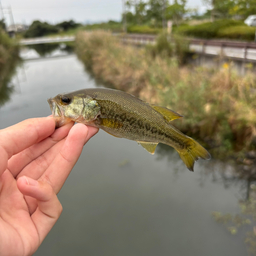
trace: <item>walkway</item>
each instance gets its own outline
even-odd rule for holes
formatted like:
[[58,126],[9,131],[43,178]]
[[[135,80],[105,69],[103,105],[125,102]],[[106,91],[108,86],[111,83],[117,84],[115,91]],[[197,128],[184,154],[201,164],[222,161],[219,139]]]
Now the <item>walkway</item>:
[[70,42],[75,40],[75,36],[65,36],[61,37],[59,36],[57,37],[44,37],[36,38],[24,39],[20,40],[20,44],[23,45],[33,45],[38,44],[53,43]]

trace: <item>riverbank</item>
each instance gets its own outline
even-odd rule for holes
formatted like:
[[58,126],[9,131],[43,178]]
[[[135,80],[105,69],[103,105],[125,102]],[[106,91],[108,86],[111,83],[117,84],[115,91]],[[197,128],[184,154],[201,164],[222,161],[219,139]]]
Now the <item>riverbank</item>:
[[19,47],[17,43],[12,39],[10,39],[6,33],[1,30],[0,31],[0,106],[4,104],[8,100],[11,93],[13,91],[13,87],[9,84],[12,76],[14,74],[16,66],[20,60],[19,55]]
[[185,116],[180,120],[173,122],[175,126],[182,130],[186,134],[199,140],[202,144],[208,148],[215,157],[224,158],[230,156],[238,158],[243,157],[244,153],[255,149],[256,145],[256,114],[254,110],[256,102],[256,77],[252,74],[241,77],[232,70],[231,64],[227,63],[219,70],[209,69],[201,67],[190,67],[186,66],[180,67],[176,57],[164,57],[164,53],[153,58],[146,48],[136,48],[120,44],[117,39],[105,32],[95,32],[91,33],[81,32],[77,35],[76,42],[76,50],[79,57],[86,67],[95,77],[109,86],[122,90],[135,95],[148,102],[168,107]]

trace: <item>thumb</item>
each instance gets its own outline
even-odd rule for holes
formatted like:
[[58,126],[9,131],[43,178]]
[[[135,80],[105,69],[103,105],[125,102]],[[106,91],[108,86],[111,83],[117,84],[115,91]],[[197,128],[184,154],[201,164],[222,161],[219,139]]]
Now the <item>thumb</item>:
[[41,243],[52,228],[56,222],[60,215],[62,211],[62,206],[52,188],[50,184],[44,181],[38,181],[30,178],[26,176],[21,176],[17,181],[17,185],[20,191],[24,195],[29,196],[35,198],[38,206],[36,210],[31,216],[31,217],[38,232]]

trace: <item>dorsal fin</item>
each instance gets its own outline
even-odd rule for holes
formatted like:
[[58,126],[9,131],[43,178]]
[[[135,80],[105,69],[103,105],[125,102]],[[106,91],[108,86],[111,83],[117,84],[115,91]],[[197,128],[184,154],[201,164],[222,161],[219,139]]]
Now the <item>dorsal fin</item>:
[[157,106],[155,105],[151,105],[154,110],[155,110],[159,113],[169,122],[176,119],[183,117],[182,115],[178,114],[178,113],[164,107]]

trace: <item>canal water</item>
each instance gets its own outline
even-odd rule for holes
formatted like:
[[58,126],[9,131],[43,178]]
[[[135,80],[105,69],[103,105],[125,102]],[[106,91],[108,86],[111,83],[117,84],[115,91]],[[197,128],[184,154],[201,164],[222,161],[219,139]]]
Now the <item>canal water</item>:
[[[211,214],[215,211],[235,214],[240,212],[238,205],[239,200],[244,198],[246,184],[242,181],[230,182],[221,175],[222,170],[229,167],[214,160],[208,162],[200,161],[196,162],[194,174],[188,171],[174,150],[165,146],[160,146],[153,157],[135,142],[113,137],[101,130],[97,135],[86,144],[79,160],[58,196],[63,206],[63,212],[60,218],[35,255],[40,256],[51,255],[126,256],[177,256],[209,256],[213,255],[224,256],[230,255],[235,256],[247,255],[243,233],[233,236],[220,224],[216,223]],[[4,128],[28,118],[46,116],[51,114],[47,99],[59,93],[99,86],[87,72],[74,54],[66,53],[59,48],[52,50],[51,54],[39,54],[33,49],[23,51],[22,56],[27,59],[19,69],[12,80],[15,90],[10,96],[10,100],[0,108],[0,128]]]

